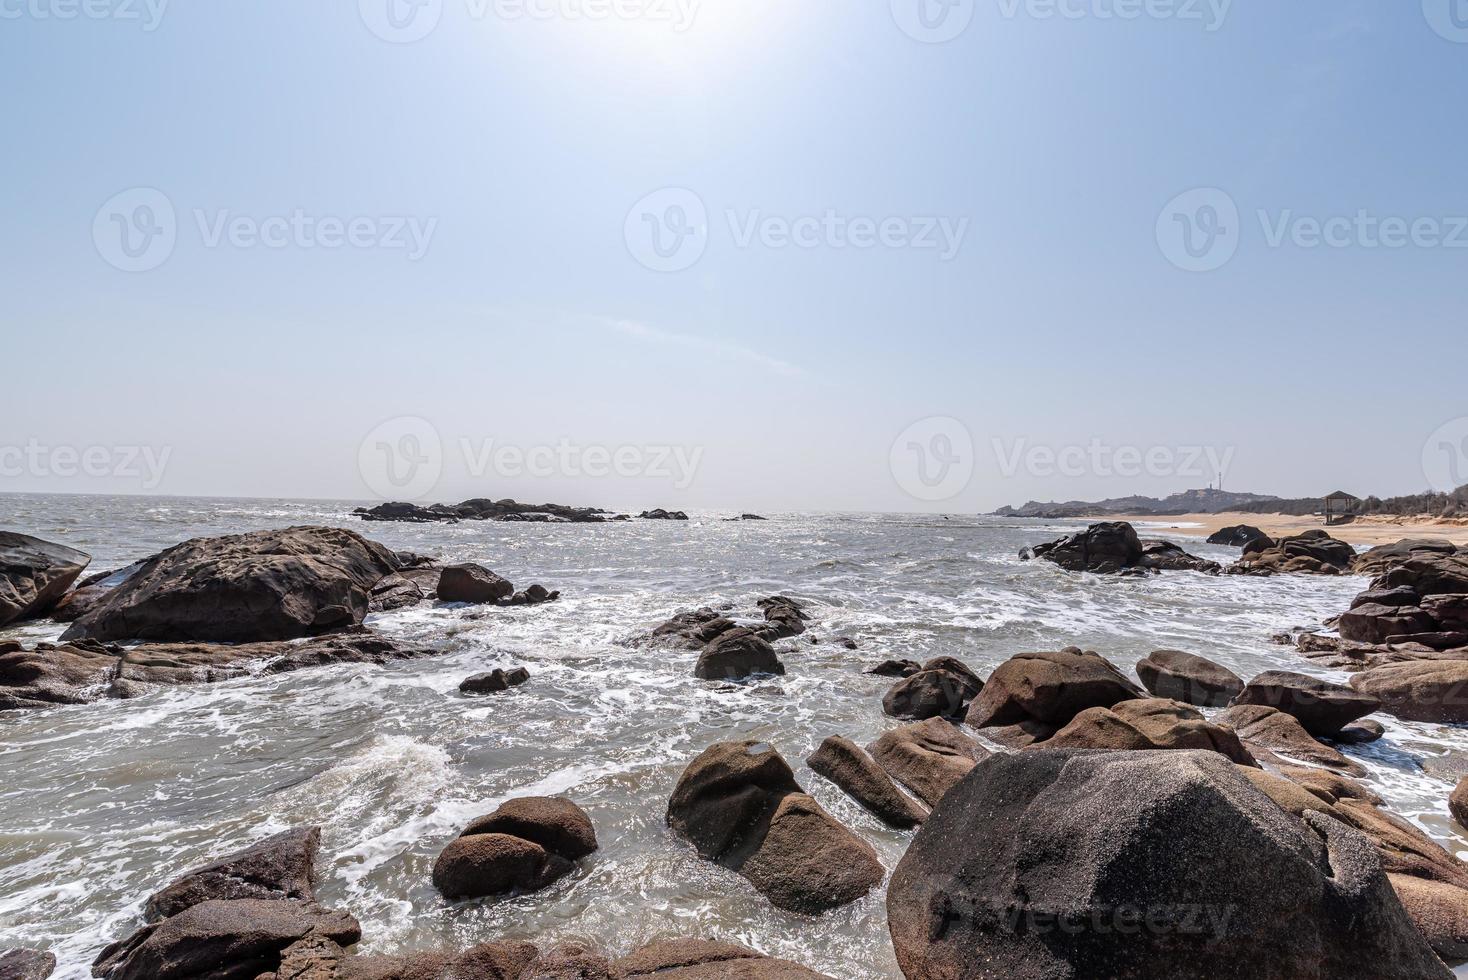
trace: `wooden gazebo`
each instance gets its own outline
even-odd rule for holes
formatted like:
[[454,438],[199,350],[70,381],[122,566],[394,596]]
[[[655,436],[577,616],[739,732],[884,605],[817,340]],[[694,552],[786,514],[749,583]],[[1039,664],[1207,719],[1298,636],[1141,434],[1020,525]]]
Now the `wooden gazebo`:
[[1325,497],[1325,522],[1327,526],[1349,523],[1356,516],[1357,508],[1360,503],[1359,498],[1344,491],[1339,490]]

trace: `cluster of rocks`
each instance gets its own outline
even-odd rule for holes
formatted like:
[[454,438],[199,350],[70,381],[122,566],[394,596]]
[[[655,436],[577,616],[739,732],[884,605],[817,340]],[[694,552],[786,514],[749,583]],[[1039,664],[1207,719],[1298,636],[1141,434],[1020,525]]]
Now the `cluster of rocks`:
[[[525,942],[488,942],[463,950],[430,951],[398,955],[363,955],[351,949],[363,938],[361,924],[349,913],[321,907],[315,893],[319,828],[289,830],[181,876],[146,901],[144,925],[102,951],[93,965],[93,974],[103,980],[464,980],[628,980],[654,976],[663,980],[732,980],[740,977],[776,980],[829,980],[796,964],[769,958],[741,946],[690,938],[659,942],[616,960],[572,942],[544,950]],[[434,882],[449,895],[499,894],[541,887],[571,870],[573,860],[596,850],[595,834],[585,814],[567,800],[527,799],[510,802],[470,826],[444,853],[434,871]],[[43,980],[55,967],[55,958],[44,952],[14,951],[0,956],[0,975],[9,980]]]
[[801,602],[786,596],[773,596],[757,602],[763,621],[746,618],[742,624],[721,611],[706,607],[677,614],[645,634],[631,639],[633,646],[665,645],[701,652],[694,671],[696,677],[707,680],[738,681],[761,675],[784,675],[785,667],[772,643],[806,633],[809,616]]
[[1277,540],[1264,535],[1245,542],[1241,559],[1226,570],[1229,574],[1261,576],[1288,574],[1341,575],[1351,572],[1357,556],[1355,549],[1349,544],[1334,538],[1322,529],[1314,529]]
[[652,520],[683,521],[688,521],[689,517],[685,512],[679,511],[670,511],[659,508],[653,510],[645,511],[638,515],[639,519]]
[[53,614],[70,623],[58,644],[42,643],[28,650],[15,641],[0,641],[0,709],[33,708],[139,696],[156,687],[215,682],[241,676],[347,663],[379,664],[430,655],[434,650],[401,645],[363,628],[366,615],[434,599],[511,606],[549,602],[560,595],[536,584],[518,593],[510,582],[477,565],[434,566],[426,559],[390,550],[351,531],[317,526],[189,540],[129,567],[78,581],[90,559],[85,554],[21,535],[0,535],[0,612],[19,619]]
[[1380,701],[1385,712],[1407,720],[1452,723],[1468,722],[1468,555],[1444,542],[1406,541],[1367,552],[1357,565],[1379,571],[1368,590],[1355,598],[1350,609],[1332,621],[1339,637],[1302,632],[1295,641],[1302,655],[1323,664],[1352,672],[1351,688]]
[[630,519],[625,515],[616,515],[602,509],[577,507],[555,504],[522,504],[512,499],[494,500],[474,498],[455,505],[439,504],[425,506],[401,502],[386,503],[369,508],[356,508],[352,514],[366,521],[415,523],[456,523],[460,521],[499,521],[541,523],[598,523]]
[[1087,529],[1056,540],[1025,548],[1018,555],[1023,560],[1044,559],[1070,571],[1125,575],[1146,575],[1168,570],[1198,571],[1207,574],[1217,574],[1223,569],[1219,563],[1193,556],[1174,543],[1157,539],[1141,539],[1131,524],[1124,522],[1106,522],[1092,525]]

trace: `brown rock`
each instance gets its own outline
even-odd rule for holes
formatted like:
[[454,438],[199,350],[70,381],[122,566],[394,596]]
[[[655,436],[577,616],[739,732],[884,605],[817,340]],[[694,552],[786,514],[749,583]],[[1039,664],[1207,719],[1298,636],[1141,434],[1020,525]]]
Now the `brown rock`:
[[491,672],[474,675],[462,682],[459,689],[461,693],[472,694],[484,694],[504,692],[513,687],[522,685],[530,679],[529,671],[521,666],[507,670],[497,668]]
[[1406,720],[1453,723],[1468,722],[1468,660],[1414,660],[1407,662],[1381,665],[1356,674],[1350,679],[1350,686],[1357,691],[1378,699],[1386,712]]
[[492,813],[474,821],[462,832],[461,837],[469,837],[480,834],[507,834],[533,842],[549,852],[573,862],[598,850],[597,837],[591,820],[584,810],[571,801],[561,798],[525,797],[507,801]]
[[657,980],[830,980],[825,977],[789,961],[767,957],[741,946],[729,943],[690,939],[681,939],[653,943],[615,962],[613,973],[622,980],[641,980],[648,977]]
[[320,828],[304,827],[277,834],[187,873],[147,899],[146,912],[150,920],[168,918],[204,901],[246,899],[289,899],[307,902],[314,901],[315,862],[319,848]]
[[1306,763],[1325,767],[1357,776],[1365,775],[1366,771],[1363,766],[1313,738],[1294,717],[1271,707],[1259,705],[1239,705],[1224,710],[1213,717],[1213,723],[1232,728],[1256,758],[1276,762],[1280,755]]
[[25,949],[14,949],[0,952],[0,980],[46,980],[53,973],[57,963],[55,956],[48,952]]
[[553,949],[534,961],[521,976],[520,980],[620,980],[613,974],[611,964],[607,959],[588,947],[578,943],[566,943]]
[[91,561],[90,556],[74,549],[18,533],[0,531],[0,628],[17,620],[34,618],[43,615],[61,599]]
[[926,816],[926,810],[899,789],[888,774],[861,748],[846,738],[832,736],[824,741],[817,751],[806,760],[812,770],[832,781],[889,826],[904,829],[919,825]]
[[510,598],[514,592],[512,583],[480,565],[468,563],[443,567],[436,592],[440,600],[449,603],[486,604]]
[[1210,723],[1196,710],[1179,702],[1160,698],[1122,701],[1111,708],[1092,708],[1080,713],[1051,739],[1032,745],[1030,749],[1083,748],[1130,750],[1200,749],[1218,752],[1242,766],[1255,764],[1252,756],[1242,745],[1232,729]]
[[1402,905],[1418,930],[1437,954],[1447,962],[1461,962],[1468,959],[1468,891],[1455,886],[1392,873],[1388,878]]
[[890,716],[906,719],[922,720],[935,717],[962,719],[970,701],[982,691],[984,682],[965,665],[951,657],[940,657],[926,664],[923,669],[896,684],[883,698],[884,712]]
[[1458,783],[1450,795],[1449,802],[1449,808],[1454,820],[1462,827],[1468,830],[1468,776],[1464,776]]
[[868,747],[868,752],[885,771],[931,808],[981,760],[990,753],[951,723],[941,719],[930,719],[897,728],[884,734]]
[[1234,700],[1235,705],[1263,705],[1275,708],[1295,717],[1307,731],[1316,736],[1333,736],[1346,725],[1379,709],[1381,705],[1378,700],[1346,687],[1306,675],[1285,671],[1267,671],[1254,678]]
[[548,852],[539,845],[518,837],[502,834],[477,834],[453,840],[440,855],[433,868],[432,881],[437,890],[451,900],[476,898],[519,892],[533,892],[545,888],[575,869],[570,861]]
[[1135,670],[1146,689],[1156,696],[1201,706],[1222,707],[1245,689],[1242,679],[1226,668],[1202,657],[1178,651],[1160,650],[1152,653],[1137,664]]
[[1083,653],[1073,648],[1062,652],[1019,654],[997,667],[967,712],[967,724],[977,728],[1012,725],[1031,720],[1062,726],[1081,711],[1091,707],[1110,707],[1118,702],[1143,697],[1141,689],[1131,683],[1109,662],[1095,653]]
[[786,669],[771,645],[754,630],[746,627],[737,627],[720,633],[704,647],[695,668],[695,677],[706,680],[741,680],[757,675],[783,675]]

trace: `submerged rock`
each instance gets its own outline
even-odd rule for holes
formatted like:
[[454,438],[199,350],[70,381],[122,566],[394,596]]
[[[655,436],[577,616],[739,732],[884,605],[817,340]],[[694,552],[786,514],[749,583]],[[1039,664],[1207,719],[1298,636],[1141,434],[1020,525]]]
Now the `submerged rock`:
[[488,816],[475,820],[440,855],[433,868],[433,885],[449,899],[464,899],[539,890],[575,870],[575,861],[595,851],[598,845],[590,819],[580,807],[565,799],[536,797],[510,800]]
[[515,593],[512,583],[491,571],[473,563],[464,563],[445,567],[441,572],[437,589],[438,598],[444,602],[478,604],[491,603],[510,598]]
[[372,590],[384,578],[400,569],[395,553],[350,531],[331,528],[299,527],[187,541],[153,557],[64,632],[63,639],[142,640],[173,642],[254,642],[308,637],[359,625],[368,611]]
[[0,628],[17,620],[35,618],[44,614],[61,599],[91,561],[90,556],[78,550],[22,534],[0,531]]
[[700,856],[741,873],[778,908],[813,915],[857,900],[881,882],[885,872],[874,850],[805,794],[780,754],[767,744],[749,741],[714,744],[689,764],[674,790],[667,811],[668,826],[695,846]]
[[518,667],[508,670],[497,668],[491,672],[478,674],[468,678],[461,683],[459,688],[460,692],[468,694],[480,694],[499,693],[528,682],[530,675],[526,668]]
[[1424,980],[1451,976],[1411,924],[1365,838],[1321,813],[1305,813],[1302,822],[1284,813],[1223,757],[1211,752],[1057,752],[992,756],[954,789],[932,813],[893,876],[888,895],[889,925],[899,963],[908,980],[966,977],[1145,977],[1159,980],[1265,975],[1292,980],[1356,980],[1364,963],[1382,980]]

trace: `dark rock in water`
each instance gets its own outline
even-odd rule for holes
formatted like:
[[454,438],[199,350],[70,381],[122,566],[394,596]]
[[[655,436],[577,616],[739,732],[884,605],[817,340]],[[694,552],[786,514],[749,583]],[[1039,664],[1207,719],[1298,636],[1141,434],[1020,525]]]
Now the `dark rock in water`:
[[922,670],[922,665],[915,661],[909,660],[887,660],[864,672],[877,676],[905,678],[913,676]]
[[767,521],[768,519],[757,514],[745,513],[736,518],[728,519],[732,521]]
[[109,593],[142,567],[144,563],[140,561],[119,570],[95,574],[79,580],[70,592],[61,598],[48,612],[49,618],[61,622],[73,622],[89,612],[103,601]]
[[307,637],[359,625],[368,611],[372,588],[399,569],[395,553],[348,530],[301,527],[188,541],[151,558],[67,630],[62,639],[145,640],[172,642],[252,642]]
[[288,899],[306,902],[314,901],[315,862],[319,848],[320,828],[306,827],[280,833],[187,873],[148,899],[145,912],[150,920],[165,919],[206,901],[246,899]]
[[717,636],[736,627],[736,623],[719,612],[707,607],[677,614],[655,628],[647,635],[634,640],[634,644],[644,643],[677,645],[687,649],[701,649]]
[[555,504],[522,504],[510,499],[495,501],[477,497],[456,505],[434,505],[426,507],[408,503],[387,503],[371,508],[359,508],[352,513],[363,520],[418,523],[454,523],[460,521],[496,521],[550,523],[598,523],[627,518],[596,508],[581,508]]
[[1063,651],[1021,654],[1011,658],[993,671],[984,688],[968,709],[967,723],[976,728],[1008,726],[1027,721],[1063,726],[1081,711],[1091,707],[1110,707],[1116,703],[1144,696],[1141,689],[1126,679],[1115,666],[1095,653],[1071,648]]
[[660,508],[649,511],[645,511],[638,515],[639,519],[652,520],[688,521],[689,517],[685,512],[679,511],[668,511]]
[[234,645],[218,644],[144,644],[128,648],[109,646],[86,640],[64,645],[40,644],[32,651],[0,652],[0,710],[89,703],[101,699],[135,697],[152,687],[219,682],[251,673],[281,673],[313,667],[349,663],[382,664],[434,655],[437,651],[421,648],[405,648],[367,630],[356,630],[299,642],[280,642]]
[[1331,740],[1341,744],[1355,745],[1372,743],[1382,738],[1386,731],[1382,724],[1370,719],[1363,719],[1346,725],[1330,736]]
[[1414,589],[1407,586],[1399,586],[1391,589],[1373,589],[1359,594],[1351,603],[1352,609],[1367,605],[1376,605],[1388,607],[1416,607],[1421,603],[1421,598]]
[[1295,980],[1356,980],[1365,964],[1382,980],[1424,980],[1451,976],[1415,929],[1391,889],[1368,840],[1320,812],[1292,818],[1260,792],[1227,760],[1212,752],[1059,752],[992,756],[947,795],[918,834],[892,878],[888,896],[889,925],[900,966],[908,980],[959,978],[1145,977],[1151,980],[1265,976]]
[[735,944],[693,939],[679,939],[659,942],[643,948],[613,963],[613,974],[622,980],[641,980],[646,977],[655,980],[826,980],[830,979],[789,961],[771,958]]
[[596,834],[587,814],[569,800],[533,797],[508,801],[493,813],[472,822],[441,854],[433,868],[433,883],[439,891],[452,900],[540,890],[574,870],[574,861],[597,850]]
[[1350,686],[1357,691],[1380,700],[1383,711],[1405,720],[1451,723],[1468,722],[1468,660],[1412,660],[1406,662],[1385,664],[1368,669],[1351,677]]
[[106,980],[248,980],[277,968],[283,951],[314,932],[342,946],[353,945],[361,939],[360,925],[351,915],[293,901],[244,899],[229,901],[208,901],[191,907],[157,925],[148,926],[103,950],[93,966],[93,975]]
[[1244,681],[1230,670],[1205,658],[1179,651],[1161,650],[1150,654],[1136,665],[1135,671],[1148,691],[1160,698],[1167,698],[1195,705],[1211,707],[1223,707],[1244,690]]
[[1291,573],[1337,575],[1347,572],[1352,566],[1356,556],[1354,548],[1347,543],[1333,538],[1325,530],[1315,529],[1294,536],[1283,538],[1268,547],[1261,547],[1261,541],[1250,542],[1245,548],[1243,558],[1228,570],[1232,574],[1264,574]]
[[921,824],[926,814],[925,808],[902,793],[887,773],[861,748],[846,738],[831,736],[806,760],[811,769],[831,781],[889,826],[905,829]]
[[1236,705],[1216,714],[1212,719],[1214,723],[1232,728],[1256,758],[1277,763],[1281,761],[1280,756],[1358,776],[1366,775],[1365,767],[1312,737],[1293,716],[1272,707],[1260,705]]
[[1434,556],[1450,556],[1463,551],[1446,539],[1405,539],[1395,543],[1375,547],[1357,556],[1352,565],[1352,572],[1359,575],[1380,576],[1413,558],[1430,558]]
[[1264,705],[1276,708],[1295,717],[1308,732],[1318,737],[1331,737],[1347,724],[1380,709],[1381,702],[1347,687],[1305,675],[1286,671],[1267,671],[1254,678],[1234,700],[1236,705]]
[[35,618],[44,614],[63,597],[91,561],[90,556],[77,550],[29,536],[10,532],[0,532],[0,627],[18,620]]
[[885,733],[866,748],[871,756],[890,776],[913,792],[922,802],[932,807],[980,761],[989,755],[988,751],[950,722],[936,718],[899,727]]
[[755,631],[746,627],[737,627],[719,634],[705,646],[695,667],[695,677],[706,680],[739,680],[758,675],[783,675],[786,669],[772,646]]
[[784,596],[775,596],[761,600],[757,604],[762,611],[767,622],[772,628],[772,632],[765,637],[772,640],[803,634],[806,630],[805,622],[810,618],[804,611],[803,605],[794,599]]
[[730,742],[713,745],[690,763],[675,788],[666,814],[669,827],[694,844],[700,856],[742,874],[778,908],[812,915],[858,900],[881,882],[885,872],[874,850],[805,794],[787,764],[770,745],[756,742]]
[[1159,697],[1121,702],[1110,708],[1090,708],[1080,713],[1050,739],[1032,744],[1030,749],[1183,750],[1213,750],[1240,765],[1251,766],[1257,764],[1232,729],[1208,722],[1200,712],[1179,702]]
[[1070,571],[1085,571],[1106,574],[1119,572],[1137,565],[1143,557],[1143,546],[1131,524],[1123,522],[1093,524],[1086,530],[1061,539],[1024,549],[1020,554],[1021,559],[1030,560],[1040,558],[1053,562]]
[[1142,541],[1143,554],[1138,564],[1139,568],[1164,571],[1193,571],[1209,574],[1219,574],[1222,569],[1220,563],[1192,555],[1176,544],[1168,541],[1148,539]]
[[558,600],[560,596],[560,591],[549,591],[543,585],[535,584],[524,590],[515,593],[508,601],[508,605],[514,606],[527,605],[535,605]]
[[482,834],[507,834],[536,843],[547,851],[573,861],[589,855],[599,848],[594,827],[589,817],[581,807],[564,798],[542,797],[525,797],[509,800],[487,816],[479,818],[469,824],[459,836],[470,837]]
[[441,573],[437,590],[438,597],[442,602],[479,604],[490,603],[509,598],[514,594],[513,584],[491,571],[473,563],[446,566]]
[[906,678],[889,690],[883,699],[884,712],[893,717],[916,720],[938,717],[962,719],[969,703],[983,690],[983,681],[962,663],[951,657],[943,657],[927,663],[921,671]]
[[58,961],[52,953],[25,949],[13,949],[0,953],[0,980],[46,980],[54,971]]
[[519,667],[508,670],[497,668],[490,672],[472,676],[461,683],[459,690],[467,694],[486,694],[503,692],[528,682],[530,675],[526,668]]
[[1221,529],[1213,533],[1207,540],[1208,544],[1222,545],[1242,548],[1251,542],[1263,539],[1272,541],[1267,534],[1258,528],[1248,525],[1236,525]]
[[414,606],[424,601],[428,597],[419,583],[399,573],[395,573],[384,578],[372,589],[369,601],[369,613],[381,613]]

